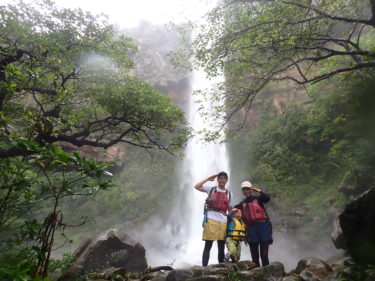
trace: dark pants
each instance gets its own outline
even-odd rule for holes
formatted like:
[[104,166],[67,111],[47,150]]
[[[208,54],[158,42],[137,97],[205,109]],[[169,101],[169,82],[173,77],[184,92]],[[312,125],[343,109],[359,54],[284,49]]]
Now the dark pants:
[[[210,253],[210,251],[212,247],[213,241],[207,240],[206,239],[202,259],[202,266],[207,266],[209,261]],[[219,263],[224,262],[224,257],[225,241],[223,240],[219,240],[217,241],[218,249],[218,259]]]
[[269,246],[269,242],[263,242],[259,243],[249,243],[252,260],[258,267],[260,266],[259,257],[259,245],[260,247],[260,255],[262,263],[262,266],[268,265],[269,264],[268,253]]

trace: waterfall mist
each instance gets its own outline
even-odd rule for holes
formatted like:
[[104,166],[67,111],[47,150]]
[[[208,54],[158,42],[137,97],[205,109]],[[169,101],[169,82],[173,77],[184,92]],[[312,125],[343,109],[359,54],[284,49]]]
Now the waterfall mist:
[[[171,264],[175,267],[201,264],[201,259],[204,243],[201,238],[202,234],[203,207],[207,194],[197,191],[193,187],[196,183],[205,178],[221,171],[226,171],[229,175],[229,181],[227,186],[230,190],[230,173],[228,163],[228,158],[225,144],[205,143],[196,136],[188,144],[185,157],[181,164],[179,174],[179,179],[176,183],[177,187],[172,187],[171,190],[177,188],[176,196],[170,206],[170,212],[166,218],[151,218],[137,235],[137,239],[144,245],[147,250],[147,256],[149,264],[153,266]],[[196,132],[206,127],[204,120],[197,111],[199,105],[195,102],[201,98],[197,95],[192,95],[189,106],[188,119]],[[198,71],[193,74],[192,85],[192,90],[207,89],[211,88],[215,82],[206,79],[203,72]],[[215,244],[211,251],[211,263],[217,263],[217,248]],[[218,183],[215,181],[206,183],[213,186]]]

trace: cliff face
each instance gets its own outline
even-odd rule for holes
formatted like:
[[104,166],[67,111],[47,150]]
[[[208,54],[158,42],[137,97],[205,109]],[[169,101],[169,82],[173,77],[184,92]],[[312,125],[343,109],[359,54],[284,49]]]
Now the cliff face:
[[238,113],[235,119],[242,121],[246,117],[246,121],[244,127],[245,130],[251,130],[257,128],[262,118],[266,118],[268,119],[283,114],[291,105],[306,106],[310,103],[310,99],[304,87],[296,84],[292,81],[283,81],[276,83],[270,83],[256,96],[248,113],[246,115],[246,109],[241,109]]
[[133,75],[148,82],[161,92],[172,98],[176,104],[185,109],[190,93],[190,77],[188,73],[184,72],[177,72],[173,67],[169,60],[168,54],[172,51],[179,49],[179,35],[177,31],[160,25],[153,25],[144,21],[138,28],[124,31],[125,34],[135,39],[135,44],[140,47],[134,58],[136,65]]

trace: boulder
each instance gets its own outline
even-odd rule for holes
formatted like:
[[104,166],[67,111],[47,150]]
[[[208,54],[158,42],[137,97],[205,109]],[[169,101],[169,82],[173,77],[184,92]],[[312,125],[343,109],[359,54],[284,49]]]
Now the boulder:
[[313,257],[309,257],[307,258],[301,259],[298,263],[296,269],[293,271],[297,274],[299,274],[302,279],[306,281],[320,281],[322,280],[329,275],[332,271],[328,264],[321,260],[317,258]]
[[322,278],[315,273],[314,271],[308,270],[304,270],[300,273],[300,277],[301,277],[303,281],[322,281],[323,277]]
[[344,252],[342,253],[341,253],[331,257],[325,261],[331,268],[333,270],[350,266],[354,265],[354,262],[352,258],[345,252]]
[[227,276],[219,275],[205,275],[203,276],[192,278],[187,279],[187,281],[230,281],[230,280]]
[[155,281],[165,281],[168,274],[168,273],[160,271],[156,271],[145,274],[141,277],[140,281],[146,281],[150,280]]
[[125,273],[136,272],[143,272],[148,267],[145,254],[145,250],[143,246],[123,232],[118,231],[114,229],[110,229],[100,234],[95,238],[92,238],[90,241],[86,240],[83,243],[76,251],[77,258],[74,267],[80,266],[87,272],[96,272],[104,270],[111,267],[122,268]]
[[281,279],[284,275],[284,266],[282,263],[278,262],[274,262],[270,264],[262,267],[263,271],[263,276],[264,280],[271,281],[277,281]]
[[242,270],[237,272],[236,275],[245,281],[256,281],[260,280],[265,281],[277,281],[281,279],[284,275],[284,265],[278,262],[274,262],[266,266],[260,267],[255,268],[250,270]]
[[280,280],[283,281],[303,281],[301,277],[298,275],[291,275],[289,276],[284,277]]
[[78,265],[79,266],[74,266],[72,267],[61,275],[58,279],[58,281],[79,281],[83,280],[85,273],[85,271],[83,267]]
[[371,264],[375,265],[375,210],[375,188],[373,187],[359,196],[359,197],[347,204],[344,210],[339,216],[339,220],[346,246],[349,253],[357,264]]
[[338,217],[336,217],[333,222],[333,225],[331,235],[331,239],[336,249],[346,249],[345,241],[344,236],[342,232]]
[[185,280],[190,278],[202,276],[204,268],[197,267],[194,269],[178,269],[170,271],[166,278],[166,281],[185,281]]
[[249,270],[257,267],[257,266],[254,262],[246,260],[242,261],[240,261],[232,265],[236,266],[236,269],[240,270],[238,271],[245,270]]
[[238,271],[236,274],[241,280],[246,281],[254,281],[258,280],[262,278],[262,273],[258,271],[252,270],[244,270],[242,271]]

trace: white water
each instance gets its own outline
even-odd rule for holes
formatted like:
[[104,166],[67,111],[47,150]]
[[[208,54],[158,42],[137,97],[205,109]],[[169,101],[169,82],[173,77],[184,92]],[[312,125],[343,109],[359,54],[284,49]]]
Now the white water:
[[[217,144],[213,143],[205,144],[197,136],[188,143],[186,150],[186,155],[180,168],[179,177],[180,179],[176,186],[171,188],[178,188],[179,192],[171,205],[170,217],[168,219],[154,218],[147,224],[147,229],[143,230],[141,236],[137,238],[144,245],[147,250],[147,257],[149,265],[154,266],[171,264],[174,268],[193,265],[201,265],[201,261],[204,244],[201,238],[202,234],[203,207],[207,194],[194,189],[195,184],[205,178],[221,171],[226,171],[229,175],[229,181],[226,187],[230,189],[230,173],[228,165],[228,158],[225,144]],[[204,120],[197,111],[199,105],[194,102],[200,97],[192,95],[188,117],[190,123],[196,131],[205,128],[206,125]],[[192,87],[192,91],[203,89],[211,88],[214,82],[206,79],[204,72],[195,72],[193,76]],[[217,246],[215,242],[212,248],[210,256],[210,263],[217,263]],[[209,181],[205,185],[213,186],[217,184],[217,181]]]

